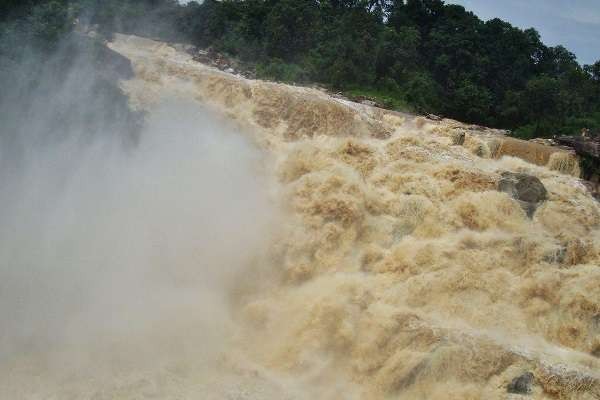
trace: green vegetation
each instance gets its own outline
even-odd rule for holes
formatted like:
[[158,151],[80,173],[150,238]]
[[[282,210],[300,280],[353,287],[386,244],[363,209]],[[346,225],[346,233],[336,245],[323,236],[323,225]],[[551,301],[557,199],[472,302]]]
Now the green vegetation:
[[[600,129],[600,61],[590,66],[579,66],[574,55],[562,46],[548,47],[541,42],[539,34],[533,29],[521,30],[498,18],[485,22],[460,6],[447,4],[440,0],[204,0],[201,5],[194,2],[183,5],[174,0],[79,0],[23,1],[9,0],[0,5],[0,57],[12,56],[19,47],[13,38],[24,35],[42,49],[51,50],[54,43],[72,29],[75,17],[88,24],[97,24],[106,35],[118,31],[172,40],[187,41],[202,47],[211,47],[254,66],[259,77],[299,83],[318,83],[357,97],[368,97],[388,107],[442,115],[473,123],[514,130],[516,135],[526,138],[578,133],[583,128]],[[8,64],[2,59],[0,66]]]
[[264,79],[286,82],[305,83],[309,82],[310,77],[306,70],[297,64],[287,63],[282,60],[277,58],[273,58],[265,62],[261,62],[256,65],[256,72],[258,77]]
[[403,98],[403,94],[397,91],[392,91],[384,87],[379,89],[373,88],[362,88],[358,87],[342,91],[346,97],[353,99],[365,99],[373,101],[377,104],[386,108],[391,109],[409,112],[413,110],[412,106],[407,103]]

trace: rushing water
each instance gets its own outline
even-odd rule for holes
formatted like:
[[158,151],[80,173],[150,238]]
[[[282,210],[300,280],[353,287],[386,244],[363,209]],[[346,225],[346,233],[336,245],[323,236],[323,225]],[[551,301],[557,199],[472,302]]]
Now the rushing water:
[[[461,146],[453,144],[454,127],[349,104],[314,90],[246,80],[196,65],[189,56],[164,44],[120,35],[110,47],[132,59],[136,77],[122,84],[134,107],[149,112],[138,148],[124,153],[102,142],[82,149],[68,144],[36,154],[29,167],[6,178],[1,234],[1,313],[9,328],[2,333],[1,398],[180,399],[505,399],[509,382],[527,372],[532,372],[531,399],[600,397],[599,377],[600,327],[600,208],[577,179],[515,158],[489,159],[480,149],[487,144],[472,136]],[[550,196],[530,220],[517,202],[495,188],[502,171],[521,171],[540,177]]]

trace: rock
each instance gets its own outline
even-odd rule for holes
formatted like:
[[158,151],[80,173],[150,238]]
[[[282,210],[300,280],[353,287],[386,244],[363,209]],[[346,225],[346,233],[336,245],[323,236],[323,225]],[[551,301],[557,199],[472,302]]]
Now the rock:
[[189,54],[193,54],[197,52],[195,46],[189,44],[175,43],[169,43],[169,45],[175,49],[180,52],[183,52]]
[[473,125],[469,125],[468,128],[469,130],[474,131],[483,132],[488,130],[488,128],[480,125],[472,124]]
[[592,182],[588,181],[582,181],[583,185],[585,186],[592,197],[597,200],[600,201],[600,185],[597,183]]
[[466,138],[466,132],[463,130],[454,130],[451,134],[451,141],[453,145],[460,145],[460,146],[464,145]]
[[115,81],[124,79],[126,80],[134,77],[134,71],[130,60],[121,54],[103,45],[99,46],[95,46],[95,36],[88,33],[78,33],[71,37],[68,45],[80,51],[87,51],[84,49],[94,49],[94,55],[96,63],[99,66],[98,71],[103,77],[111,81]]
[[377,106],[377,104],[376,102],[371,100],[365,99],[360,102],[361,104],[373,107]]
[[553,139],[541,138],[535,138],[529,140],[530,142],[540,144],[546,146],[555,146],[557,145],[555,141]]
[[594,137],[591,134],[586,136],[562,136],[555,139],[559,144],[567,146],[573,148],[578,154],[591,157],[598,159],[600,158],[600,138]]
[[98,58],[102,65],[103,65],[104,73],[112,74],[116,79],[129,79],[133,78],[134,74],[133,68],[129,59],[114,51],[105,46],[101,46],[98,51]]
[[499,187],[501,191],[511,194],[512,197],[518,200],[530,203],[538,203],[547,199],[547,192],[541,181],[535,176],[522,173],[503,172],[502,177],[499,183]]
[[593,317],[592,318],[592,326],[595,332],[596,332],[600,333],[600,312]]
[[547,262],[551,264],[559,264],[557,265],[563,264],[566,258],[567,252],[567,248],[564,246],[560,246],[547,253],[543,256],[543,261]]
[[502,172],[500,180],[498,184],[498,190],[509,194],[513,199],[517,200],[530,218],[532,217],[540,203],[547,199],[547,190],[539,179],[534,176],[522,173]]
[[[596,334],[600,335],[600,313],[592,317],[591,323],[592,327],[592,332],[596,333]],[[593,345],[590,354],[595,357],[600,358],[600,341],[596,341]]]
[[439,116],[432,114],[427,114],[426,117],[427,119],[435,121],[441,121],[443,118]]
[[534,380],[534,376],[532,372],[527,372],[513,379],[511,383],[507,387],[507,392],[515,394],[531,394],[531,386]]

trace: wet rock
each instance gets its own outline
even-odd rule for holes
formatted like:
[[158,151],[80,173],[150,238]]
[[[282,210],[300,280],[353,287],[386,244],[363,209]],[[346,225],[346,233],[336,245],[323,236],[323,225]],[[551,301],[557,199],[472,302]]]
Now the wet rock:
[[98,47],[98,61],[103,67],[105,75],[109,74],[114,79],[129,79],[133,78],[134,74],[133,68],[129,59],[114,51],[105,46]]
[[543,261],[544,261],[551,264],[563,264],[566,258],[567,254],[567,248],[564,246],[560,246],[550,251],[543,256]]
[[588,135],[576,136],[562,136],[555,139],[559,144],[571,147],[579,154],[586,156],[591,157],[597,160],[600,158],[600,138],[589,134]]
[[[600,336],[600,314],[597,314],[592,317],[591,322],[591,328],[592,334],[595,334]],[[590,353],[591,355],[595,357],[600,358],[600,341],[596,341],[592,346]]]
[[474,131],[482,132],[487,131],[488,128],[485,127],[480,125],[472,124],[473,125],[469,125],[468,128],[469,130]]
[[454,130],[451,135],[451,141],[453,145],[460,145],[460,146],[464,145],[466,138],[466,132],[463,130]]
[[534,380],[534,376],[532,372],[527,372],[513,379],[507,387],[507,392],[514,394],[531,394],[531,386]]
[[[592,325],[591,329],[592,333],[594,333],[599,336],[600,336],[600,314],[596,314],[592,319],[591,325]],[[590,352],[591,355],[597,358],[600,358],[600,340],[597,340],[594,344],[593,342]]]
[[540,203],[547,199],[547,191],[543,184],[537,177],[523,173],[503,172],[500,180],[498,184],[498,190],[509,194],[513,199],[517,200],[530,218],[532,217]]
[[533,138],[535,139],[530,139],[529,142],[540,144],[546,146],[556,146],[557,144],[553,139],[543,138]]
[[91,54],[96,67],[99,74],[106,79],[110,81],[127,80],[134,77],[134,72],[131,62],[128,58],[104,45],[100,46],[96,36],[88,32],[82,33],[79,32],[71,36],[67,42],[67,51],[77,54]]
[[600,201],[600,186],[597,182],[583,181],[582,183],[587,189],[590,194],[595,200]]
[[547,192],[543,184],[537,177],[522,173],[503,172],[499,185],[500,190],[510,194],[514,198],[518,200],[530,203],[538,203],[547,199]]
[[592,318],[592,330],[595,332],[600,333],[600,313],[598,314],[597,314],[593,317]]
[[392,108],[384,104],[382,104],[376,101],[375,99],[360,95],[356,96],[349,96],[349,100],[364,105],[372,107],[382,108],[387,109]]
[[374,107],[378,104],[376,102],[371,100],[365,99],[360,102],[361,104],[373,107]]

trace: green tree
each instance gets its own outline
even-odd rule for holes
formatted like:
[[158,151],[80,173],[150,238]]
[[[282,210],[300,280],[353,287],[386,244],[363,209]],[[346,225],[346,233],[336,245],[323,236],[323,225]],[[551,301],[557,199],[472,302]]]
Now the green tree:
[[376,70],[378,79],[389,77],[399,82],[401,82],[406,79],[408,73],[418,69],[419,59],[420,33],[416,28],[410,27],[403,27],[397,30],[387,27],[383,31],[380,40],[380,45],[377,57],[377,61]]
[[266,51],[269,56],[281,58],[285,60],[296,60],[304,56],[309,49],[313,46],[315,33],[319,19],[319,9],[317,3],[312,0],[281,0],[272,8],[266,18],[264,42],[266,47]]
[[416,111],[424,113],[438,113],[441,109],[441,97],[440,95],[441,89],[435,80],[431,76],[424,72],[418,72],[413,74],[406,82],[403,87],[406,99]]
[[592,65],[585,65],[584,69],[590,76],[594,81],[599,82],[600,82],[600,60],[598,61]]
[[460,119],[468,121],[473,121],[484,124],[489,117],[492,104],[492,96],[489,90],[468,80],[463,80],[458,85],[455,91],[452,93],[450,111]]
[[318,43],[315,49],[310,54],[310,62],[312,74],[318,81],[332,84],[336,87],[349,87],[353,85],[370,85],[375,82],[376,74],[376,59],[380,33],[383,26],[378,19],[361,8],[344,10],[334,18],[330,18],[322,27],[318,35]]

